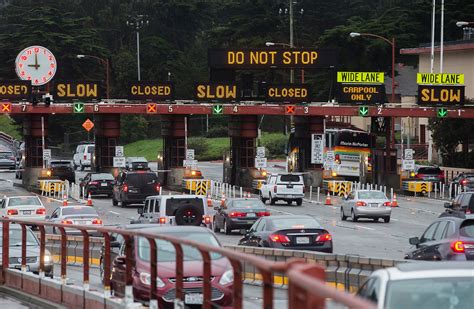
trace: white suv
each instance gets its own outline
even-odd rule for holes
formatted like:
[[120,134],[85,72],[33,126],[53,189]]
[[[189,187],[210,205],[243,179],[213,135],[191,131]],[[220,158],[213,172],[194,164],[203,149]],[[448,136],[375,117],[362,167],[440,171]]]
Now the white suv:
[[159,195],[155,196],[151,196],[146,198],[144,206],[138,209],[139,218],[131,223],[157,223],[171,225],[207,226],[209,229],[212,226],[211,217],[208,212],[207,202],[204,196],[192,195]]
[[271,205],[274,205],[276,201],[281,200],[286,201],[290,206],[294,200],[298,206],[302,205],[304,194],[304,188],[303,175],[299,174],[277,174],[273,175],[270,175],[260,189],[260,197],[263,203],[267,200],[269,200]]
[[93,144],[82,144],[78,145],[74,154],[73,159],[74,169],[77,169],[79,167],[82,171],[86,167],[91,167],[94,157],[95,149],[95,145]]

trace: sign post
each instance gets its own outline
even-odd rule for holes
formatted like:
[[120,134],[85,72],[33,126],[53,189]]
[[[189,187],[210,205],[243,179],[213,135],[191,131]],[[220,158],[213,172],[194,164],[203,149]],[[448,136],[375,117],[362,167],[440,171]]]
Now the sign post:
[[311,164],[323,164],[323,160],[324,142],[324,135],[322,134],[312,134],[311,137],[312,142],[311,153]]
[[123,157],[124,155],[124,147],[122,146],[115,146],[115,156],[118,157]]

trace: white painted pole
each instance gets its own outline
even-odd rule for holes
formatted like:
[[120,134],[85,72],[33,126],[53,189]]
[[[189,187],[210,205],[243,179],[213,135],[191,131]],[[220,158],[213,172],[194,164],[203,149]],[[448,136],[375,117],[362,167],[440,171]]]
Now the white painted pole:
[[434,187],[435,199],[437,199],[437,192],[438,188],[436,187],[438,187],[438,183],[434,183],[435,187],[434,185],[435,189]]
[[320,200],[320,189],[321,189],[318,185],[317,192],[317,201],[319,204]]
[[392,187],[390,191],[391,196],[391,200],[393,201],[394,193],[394,191]]
[[443,66],[444,48],[444,5],[444,0],[441,0],[441,12],[440,37],[440,68],[439,73],[443,73]]
[[310,186],[309,193],[309,200],[312,201],[312,194],[313,188],[314,187]]
[[239,190],[240,192],[240,198],[244,197],[243,196],[243,190],[241,186]]

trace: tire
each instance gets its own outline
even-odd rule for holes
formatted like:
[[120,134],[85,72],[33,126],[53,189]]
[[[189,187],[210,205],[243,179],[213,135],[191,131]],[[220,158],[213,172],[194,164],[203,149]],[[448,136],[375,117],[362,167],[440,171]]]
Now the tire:
[[120,202],[120,207],[122,207],[122,208],[127,206],[129,204],[126,202],[122,202],[124,201]]
[[353,210],[351,210],[351,217],[353,222],[357,222],[358,220],[358,218],[355,214]]
[[219,233],[221,231],[220,228],[219,229],[216,222],[216,218],[214,216],[213,221],[213,230],[215,233]]
[[292,205],[293,201],[291,200],[287,200],[289,201],[286,201],[288,206]]
[[115,199],[112,195],[112,205],[114,206],[118,206],[118,201],[116,200]]
[[82,162],[80,162],[80,170],[83,171],[84,171],[84,165],[83,167]]
[[384,217],[384,221],[385,223],[389,223],[390,221],[390,217]]
[[269,196],[270,205],[275,205],[276,201],[276,200],[272,198],[271,193]]
[[78,167],[74,162],[73,165],[74,170],[77,170]]
[[374,223],[375,222],[378,222],[379,218],[373,218]]
[[265,205],[267,199],[264,198],[262,193],[263,192],[259,191],[259,195],[261,200]]
[[224,231],[226,235],[230,235],[232,231],[228,225],[227,227],[227,222],[225,219],[224,224]]
[[296,202],[297,206],[301,206],[303,201],[303,199],[301,198],[299,199],[297,199]]
[[346,217],[343,211],[343,208],[341,207],[340,211],[341,215],[341,219],[342,221],[346,221],[347,217],[347,215]]
[[[202,222],[203,210],[197,206],[195,205],[185,205],[187,206],[182,206],[177,209],[175,213],[175,221],[177,225],[200,226]],[[190,213],[190,215],[187,214]]]

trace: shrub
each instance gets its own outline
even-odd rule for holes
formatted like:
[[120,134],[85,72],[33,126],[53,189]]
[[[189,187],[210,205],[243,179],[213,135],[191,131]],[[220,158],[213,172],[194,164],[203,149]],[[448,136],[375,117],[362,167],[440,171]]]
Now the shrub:
[[267,134],[269,135],[264,135],[262,138],[262,145],[266,147],[267,153],[267,157],[272,158],[285,156],[285,150],[287,143],[287,141],[288,137],[284,135],[280,134]]
[[195,151],[195,155],[197,156],[201,155],[208,150],[209,145],[207,139],[203,137],[190,137],[192,138],[188,138],[188,149],[194,149]]
[[223,126],[217,126],[209,129],[209,131],[205,133],[205,136],[208,138],[221,137],[228,137],[228,128]]

